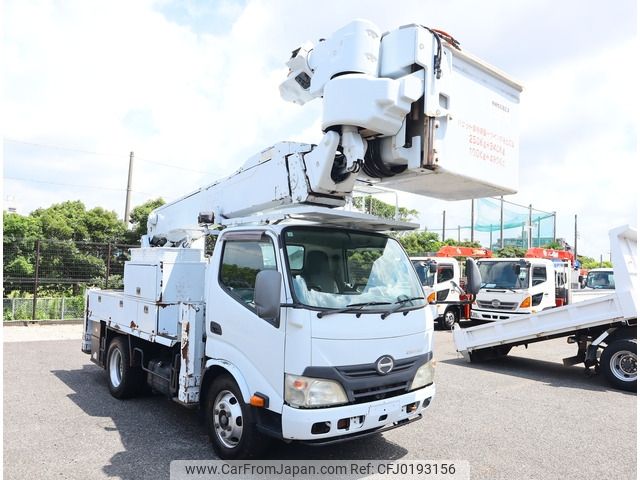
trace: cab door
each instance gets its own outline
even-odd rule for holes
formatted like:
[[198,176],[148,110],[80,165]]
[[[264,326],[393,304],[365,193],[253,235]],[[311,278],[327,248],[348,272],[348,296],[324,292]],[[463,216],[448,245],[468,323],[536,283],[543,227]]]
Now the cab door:
[[[227,362],[242,376],[250,395],[258,392],[269,397],[271,410],[279,410],[282,404],[285,337],[284,318],[268,321],[257,316],[254,300],[255,279],[258,273],[264,270],[282,270],[276,255],[276,236],[262,230],[231,232],[221,235],[216,246],[213,263],[218,267],[212,269],[208,279],[206,321],[207,338],[206,353],[207,357]],[[280,289],[284,293],[284,286]]]
[[541,311],[544,309],[555,306],[555,276],[552,269],[550,271],[547,264],[532,263],[531,268],[531,306],[533,311]]

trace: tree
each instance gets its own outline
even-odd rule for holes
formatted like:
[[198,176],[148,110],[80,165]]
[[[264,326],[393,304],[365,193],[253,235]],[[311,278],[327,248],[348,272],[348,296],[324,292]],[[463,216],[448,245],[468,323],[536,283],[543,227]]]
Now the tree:
[[525,256],[526,250],[522,248],[515,246],[506,246],[506,247],[499,249],[494,252],[496,257],[501,258],[521,258]]
[[[363,197],[356,197],[353,201],[355,207],[368,213],[384,218],[395,219],[396,208],[394,205],[388,204],[375,198],[370,195]],[[404,207],[398,207],[398,220],[406,222],[416,218],[419,213],[416,209],[408,209]]]
[[134,226],[127,234],[128,243],[138,243],[141,236],[147,234],[147,222],[150,212],[166,203],[162,198],[155,198],[157,199],[150,200],[134,208],[130,213],[129,222]]
[[613,266],[611,262],[607,261],[600,262],[600,261],[587,256],[578,255],[578,259],[580,263],[582,268],[589,270],[595,268],[612,268]]
[[71,286],[75,294],[79,292],[79,283],[93,282],[106,276],[106,248],[101,244],[109,242],[120,243],[124,242],[125,227],[114,212],[98,207],[88,210],[81,201],[67,201],[44,208],[39,208],[27,216],[7,212],[3,216],[4,226],[3,253],[5,290],[32,290],[36,261],[36,249],[40,250],[38,271],[42,286],[52,291],[65,291]]
[[481,244],[477,241],[467,241],[469,240],[461,241],[457,241],[453,239],[446,239],[444,243],[443,242],[444,245],[453,246],[465,247],[478,248],[482,248]]
[[441,247],[442,243],[438,239],[439,237],[437,233],[425,231],[417,231],[398,235],[397,238],[410,256],[423,255],[430,252],[436,252]]

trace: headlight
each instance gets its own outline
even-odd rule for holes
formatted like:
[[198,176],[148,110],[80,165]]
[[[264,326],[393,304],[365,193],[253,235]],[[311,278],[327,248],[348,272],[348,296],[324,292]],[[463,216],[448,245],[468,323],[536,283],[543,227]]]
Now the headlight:
[[434,371],[435,371],[433,362],[431,360],[419,367],[415,375],[410,388],[412,390],[420,388],[425,386],[433,382],[434,378]]
[[342,386],[337,382],[332,380],[311,378],[297,375],[285,374],[284,399],[290,405],[296,407],[319,407],[345,403],[349,402]]

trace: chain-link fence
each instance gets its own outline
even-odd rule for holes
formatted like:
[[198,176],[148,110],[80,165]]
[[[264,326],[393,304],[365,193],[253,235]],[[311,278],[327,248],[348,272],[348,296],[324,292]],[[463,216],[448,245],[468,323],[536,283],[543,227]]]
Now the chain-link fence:
[[84,294],[87,287],[95,287],[117,289],[122,288],[124,264],[129,258],[129,249],[137,246],[110,243],[76,242],[67,240],[3,239],[3,321],[25,320],[77,319],[82,317],[84,306]]

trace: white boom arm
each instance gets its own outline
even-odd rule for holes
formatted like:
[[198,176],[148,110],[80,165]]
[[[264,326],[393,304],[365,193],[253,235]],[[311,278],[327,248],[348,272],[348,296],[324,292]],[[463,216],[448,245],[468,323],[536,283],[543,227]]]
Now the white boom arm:
[[293,51],[287,64],[291,70],[280,88],[283,99],[301,104],[319,97],[323,103],[322,129],[325,133],[319,145],[280,143],[252,157],[235,174],[155,210],[149,217],[147,240],[160,235],[175,243],[189,236],[188,231],[199,229],[198,213],[212,212],[216,223],[288,206],[306,204],[336,207],[344,205],[358,177],[396,189],[448,200],[456,200],[514,193],[517,187],[518,163],[518,108],[521,86],[494,68],[460,50],[457,42],[446,35],[421,26],[409,25],[384,34],[371,21],[355,20],[315,46],[309,43]]

